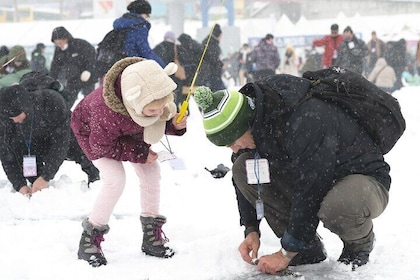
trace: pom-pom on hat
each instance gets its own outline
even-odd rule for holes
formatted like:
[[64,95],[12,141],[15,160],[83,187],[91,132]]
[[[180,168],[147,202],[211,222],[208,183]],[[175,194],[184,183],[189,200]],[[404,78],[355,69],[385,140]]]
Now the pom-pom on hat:
[[208,87],[198,87],[194,94],[195,101],[202,110],[203,124],[207,138],[214,144],[218,146],[228,146],[232,144],[248,130],[250,121],[254,114],[255,106],[253,100],[239,92],[225,89],[212,93]]
[[151,6],[149,2],[145,0],[135,0],[128,5],[127,8],[128,11],[131,12],[138,14],[151,14],[152,8],[151,10]]

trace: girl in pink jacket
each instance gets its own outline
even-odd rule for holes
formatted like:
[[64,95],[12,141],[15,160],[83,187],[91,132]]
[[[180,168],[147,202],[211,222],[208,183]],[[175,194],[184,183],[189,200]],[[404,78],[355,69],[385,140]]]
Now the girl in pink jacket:
[[163,70],[159,64],[152,60],[147,60],[137,57],[133,57],[117,61],[105,76],[102,85],[84,98],[74,109],[71,119],[71,126],[80,146],[86,155],[100,171],[103,186],[97,198],[89,217],[82,222],[83,230],[79,246],[78,257],[89,262],[93,266],[106,265],[107,261],[102,251],[100,244],[103,240],[103,235],[109,231],[108,221],[116,204],[122,193],[126,182],[123,161],[130,162],[140,180],[141,206],[140,220],[142,225],[143,233],[142,251],[149,255],[164,258],[172,257],[175,252],[164,244],[168,241],[162,231],[162,225],[166,222],[166,218],[159,213],[160,189],[160,168],[157,159],[157,154],[150,149],[151,144],[158,143],[164,134],[177,135],[183,135],[186,131],[186,118],[176,123],[177,113],[173,95],[176,85],[169,76],[175,72],[177,66],[173,63],[168,64]]

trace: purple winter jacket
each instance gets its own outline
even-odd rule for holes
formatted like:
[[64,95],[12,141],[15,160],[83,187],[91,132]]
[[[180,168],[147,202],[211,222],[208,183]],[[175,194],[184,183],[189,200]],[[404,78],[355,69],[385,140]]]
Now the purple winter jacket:
[[[71,127],[75,135],[80,146],[89,160],[95,160],[103,157],[110,158],[120,161],[128,161],[136,163],[145,163],[149,152],[150,144],[144,142],[143,137],[144,128],[132,120],[122,101],[120,84],[121,72],[128,66],[143,59],[141,58],[127,58],[116,63],[105,76],[103,84],[79,102],[72,113],[71,120]],[[187,129],[180,130],[176,130],[171,121],[167,121],[165,134],[172,135],[183,135]]]

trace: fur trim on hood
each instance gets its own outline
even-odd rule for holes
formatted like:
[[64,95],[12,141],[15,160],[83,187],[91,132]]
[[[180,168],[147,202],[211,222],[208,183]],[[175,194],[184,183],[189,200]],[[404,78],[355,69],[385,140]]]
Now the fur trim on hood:
[[[115,112],[119,113],[123,115],[130,116],[125,106],[119,93],[117,94],[115,90],[117,81],[120,77],[124,69],[130,65],[136,63],[140,61],[145,60],[144,58],[136,57],[128,57],[130,58],[125,58],[115,63],[110,69],[107,73],[104,78],[103,85],[103,97],[107,106]],[[119,90],[121,85],[118,85]]]

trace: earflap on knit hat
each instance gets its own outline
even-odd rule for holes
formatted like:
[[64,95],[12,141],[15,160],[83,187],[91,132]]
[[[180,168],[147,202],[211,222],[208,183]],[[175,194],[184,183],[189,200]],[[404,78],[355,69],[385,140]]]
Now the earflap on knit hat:
[[204,128],[207,138],[214,144],[218,146],[227,146],[232,144],[246,132],[249,128],[249,123],[253,117],[255,108],[253,100],[239,92],[231,90],[220,90],[213,93],[208,87],[198,87],[194,94],[194,99],[198,106],[202,109],[203,123]]

